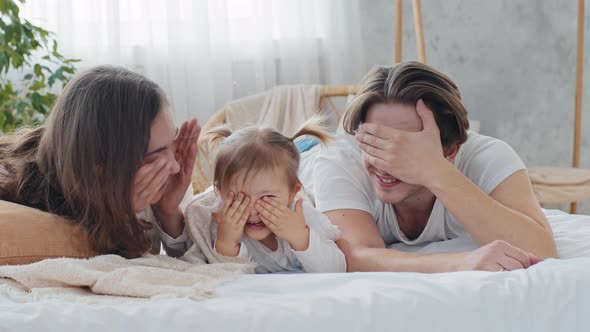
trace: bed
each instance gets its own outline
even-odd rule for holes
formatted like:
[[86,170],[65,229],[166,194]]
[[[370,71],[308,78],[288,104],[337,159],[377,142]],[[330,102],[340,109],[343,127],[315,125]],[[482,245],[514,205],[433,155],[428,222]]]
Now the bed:
[[[72,330],[95,331],[116,330],[159,331],[204,330],[243,331],[354,331],[387,330],[431,331],[438,330],[469,331],[588,331],[590,324],[590,216],[570,215],[554,210],[547,210],[546,214],[553,228],[562,260],[549,259],[526,270],[507,272],[464,272],[437,274],[395,273],[301,274],[244,275],[219,287],[215,298],[202,301],[182,299],[132,300],[115,305],[70,303],[60,300],[47,300],[31,303],[19,303],[6,297],[0,297],[0,331],[59,331]],[[465,237],[410,249],[418,252],[460,251],[476,247],[469,238]],[[395,246],[408,251],[409,247]]]

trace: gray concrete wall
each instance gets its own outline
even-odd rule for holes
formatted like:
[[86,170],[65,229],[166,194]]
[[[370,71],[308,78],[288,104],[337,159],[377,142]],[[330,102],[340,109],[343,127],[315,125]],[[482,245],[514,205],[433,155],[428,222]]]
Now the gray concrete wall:
[[[577,19],[577,0],[422,0],[422,6],[427,63],[451,76],[461,88],[471,118],[481,121],[481,133],[503,139],[513,146],[527,165],[570,166],[572,157]],[[373,64],[392,64],[394,56],[394,0],[361,1],[361,20],[367,69]],[[585,16],[586,20],[585,37],[586,46],[584,63],[586,71],[584,82],[582,155],[582,167],[590,168],[590,7],[587,3]],[[413,25],[412,1],[405,0],[403,11],[403,61],[417,59],[415,32]],[[590,202],[583,202],[579,212],[590,214]]]

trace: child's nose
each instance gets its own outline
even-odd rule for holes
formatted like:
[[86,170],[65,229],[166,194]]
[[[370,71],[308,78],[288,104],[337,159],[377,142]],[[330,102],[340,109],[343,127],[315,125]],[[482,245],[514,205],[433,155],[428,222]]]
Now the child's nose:
[[255,223],[260,221],[260,219],[257,212],[255,211],[251,211],[248,218],[248,222],[253,222]]
[[249,205],[249,213],[248,222],[259,222],[260,220],[258,213],[255,208],[256,202],[257,201],[251,201],[251,203]]

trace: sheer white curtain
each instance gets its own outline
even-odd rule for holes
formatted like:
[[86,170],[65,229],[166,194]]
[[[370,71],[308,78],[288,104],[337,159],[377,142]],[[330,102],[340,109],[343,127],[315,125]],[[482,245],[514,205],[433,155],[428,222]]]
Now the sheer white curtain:
[[195,115],[203,121],[227,101],[258,92],[279,84],[353,84],[363,76],[364,65],[358,0],[73,0],[27,1],[22,13],[32,21],[56,33],[62,54],[84,60],[77,66],[82,69],[99,64],[123,65],[140,72],[160,83],[169,95],[179,121]]

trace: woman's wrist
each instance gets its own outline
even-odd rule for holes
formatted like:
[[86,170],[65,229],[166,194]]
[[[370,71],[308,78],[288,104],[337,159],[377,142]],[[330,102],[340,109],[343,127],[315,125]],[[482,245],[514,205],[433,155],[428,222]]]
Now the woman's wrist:
[[179,206],[173,211],[164,211],[160,209],[156,206],[153,206],[152,209],[156,218],[160,225],[163,231],[171,237],[176,238],[182,234],[184,230],[184,215]]

